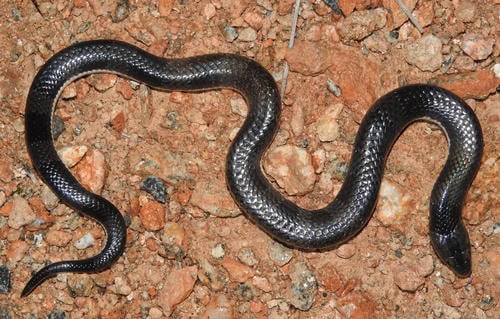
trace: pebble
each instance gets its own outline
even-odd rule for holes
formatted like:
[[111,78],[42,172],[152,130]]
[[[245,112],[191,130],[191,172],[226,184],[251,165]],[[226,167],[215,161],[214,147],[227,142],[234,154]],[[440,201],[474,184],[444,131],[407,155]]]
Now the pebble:
[[223,32],[224,36],[227,42],[233,42],[238,36],[239,35],[237,29],[231,26],[227,25],[225,27],[224,25]]
[[232,112],[241,116],[242,117],[246,118],[246,117],[248,113],[248,106],[246,102],[243,98],[239,97],[238,97],[230,99],[230,103]]
[[382,28],[386,25],[387,21],[386,15],[387,11],[382,8],[378,8],[371,10],[356,11],[337,24],[337,31],[340,37],[344,41],[357,40],[361,40],[373,33],[373,32]]
[[435,317],[439,318],[454,319],[458,319],[462,318],[461,314],[455,309],[453,307],[443,304],[439,302],[435,302],[432,307],[433,307],[433,312]]
[[27,252],[28,252],[30,246],[25,242],[20,240],[16,240],[16,241],[11,242],[6,252],[6,257],[8,262],[13,263],[15,263],[19,261],[24,257],[25,257]]
[[90,78],[89,83],[92,86],[99,92],[104,92],[108,90],[114,86],[116,84],[117,80],[117,75],[113,74],[103,73],[101,74],[97,74]]
[[478,33],[466,33],[462,38],[460,42],[460,48],[469,56],[476,61],[483,60],[490,56],[493,51],[493,47],[495,43],[495,40],[491,38],[486,38]]
[[225,184],[225,180],[223,179],[217,179],[210,181],[199,180],[196,184],[191,196],[190,201],[191,205],[199,208],[206,212],[218,217],[234,217],[240,215],[241,211],[237,207],[230,195]]
[[234,282],[245,282],[254,276],[254,272],[252,268],[231,258],[227,257],[220,263],[225,268],[228,273],[230,280]]
[[442,75],[434,78],[429,81],[431,83],[437,85],[454,92],[463,99],[484,99],[492,93],[496,92],[496,88],[500,85],[500,78],[497,78],[493,72],[487,69],[466,73],[454,74],[446,75]]
[[206,20],[210,20],[211,19],[215,16],[216,12],[216,8],[215,7],[212,3],[209,3],[204,6],[202,14],[205,18]]
[[397,285],[400,290],[407,292],[415,292],[424,285],[425,281],[418,273],[415,269],[407,266],[396,266],[393,270],[393,275],[395,284]]
[[285,265],[292,259],[293,255],[293,251],[290,249],[275,241],[271,241],[268,248],[268,253],[270,258],[275,264],[279,266],[283,266]]
[[41,189],[40,196],[45,208],[50,211],[56,207],[59,201],[58,197],[57,196],[48,186],[44,185],[43,185]]
[[397,185],[393,183],[386,179],[383,179],[381,185],[379,195],[379,209],[377,209],[376,214],[377,219],[385,225],[389,225],[393,224],[397,221],[402,219],[408,212],[408,206],[410,201],[409,197],[403,195],[401,191]]
[[52,120],[52,128],[51,128],[53,139],[56,140],[62,133],[65,129],[65,124],[63,120],[58,116],[57,115],[53,115]]
[[[332,65],[329,50],[312,42],[306,41],[296,40],[293,48],[287,50],[285,58],[289,65],[290,71],[297,72],[306,76],[310,75],[313,76],[322,73]],[[307,51],[307,55],[303,53]]]
[[87,153],[88,149],[88,147],[83,145],[79,146],[67,146],[60,149],[57,152],[59,156],[65,165],[70,168],[75,166],[83,157]]
[[8,216],[8,226],[14,229],[19,229],[24,226],[28,225],[36,220],[36,215],[30,206],[27,200],[16,195],[12,201],[12,206],[10,212]]
[[45,239],[48,244],[59,247],[64,247],[71,241],[72,237],[73,236],[69,233],[64,231],[58,230],[49,230],[46,235]]
[[47,319],[66,319],[66,313],[64,311],[54,310],[50,312],[49,312],[47,316]]
[[94,282],[91,275],[87,274],[81,274],[78,276],[68,276],[66,284],[71,293],[71,296],[75,298],[78,297],[90,297],[92,293],[92,290],[94,286]]
[[169,16],[171,11],[173,8],[175,0],[159,0],[158,3],[158,9],[160,16],[165,17]]
[[223,258],[225,254],[224,245],[220,243],[219,243],[214,247],[212,248],[211,253],[212,257],[216,258],[217,259],[221,259]]
[[339,134],[339,126],[337,122],[339,115],[343,108],[343,104],[336,104],[327,108],[322,116],[317,120],[316,125],[318,137],[322,142],[329,142],[333,141],[338,138]]
[[316,174],[315,174],[311,156],[307,151],[300,147],[292,145],[282,145],[270,150],[264,160],[264,168],[267,174],[269,174],[288,195],[302,195],[312,191],[316,180]]
[[257,38],[257,33],[253,28],[249,27],[247,27],[240,31],[239,34],[238,39],[241,41],[248,42],[252,42],[256,40]]
[[158,303],[168,317],[176,305],[180,304],[183,301],[190,295],[193,290],[197,275],[198,270],[196,266],[191,266],[180,269],[174,269],[167,275],[161,291],[158,297]]
[[[391,13],[392,17],[392,29],[395,29],[399,27],[408,20],[408,16],[404,13],[396,1],[392,0],[383,0],[383,6]],[[417,0],[405,0],[403,1],[407,8],[412,12],[416,6]]]
[[104,155],[99,151],[94,149],[86,154],[84,158],[75,166],[74,171],[76,176],[83,186],[90,190],[92,193],[100,194],[104,186],[107,173],[107,169]]
[[342,245],[335,251],[335,252],[337,256],[344,259],[348,259],[352,257],[356,252],[356,248],[353,244],[347,243]]
[[231,303],[228,298],[224,295],[215,295],[211,300],[205,309],[204,313],[201,315],[201,319],[230,319],[235,318],[233,308]]
[[141,188],[153,196],[154,199],[159,202],[164,204],[168,201],[167,192],[164,182],[161,179],[155,176],[149,176],[141,183]]
[[338,273],[333,264],[328,263],[328,264],[322,266],[321,269],[322,271],[318,272],[318,279],[324,289],[330,292],[336,292],[340,290],[345,285],[344,278]]
[[110,288],[113,292],[119,295],[126,296],[130,295],[132,293],[132,289],[126,279],[122,277],[115,277],[114,279],[114,283]]
[[0,293],[3,294],[7,294],[9,293],[11,288],[10,277],[10,271],[7,265],[1,265],[0,268]]
[[0,207],[2,207],[5,203],[7,198],[5,193],[2,191],[0,191]]
[[76,242],[74,245],[76,248],[81,250],[85,249],[94,245],[95,241],[95,240],[92,234],[91,233],[87,233],[78,240]]
[[6,183],[10,182],[14,176],[13,171],[13,162],[14,162],[12,158],[6,155],[2,155],[1,157],[0,155],[0,180]]
[[254,276],[252,279],[252,284],[259,289],[265,292],[271,292],[273,287],[267,278],[259,276]]
[[314,275],[307,267],[305,263],[300,262],[292,266],[292,270],[290,274],[291,282],[291,287],[288,288],[285,294],[288,302],[297,308],[303,311],[309,310],[313,304],[315,295],[317,291],[318,286],[317,281]]
[[420,259],[418,265],[417,270],[418,274],[422,277],[427,277],[431,275],[433,273],[434,269],[434,261],[432,256],[430,255],[426,255]]
[[253,266],[257,264],[258,262],[257,258],[255,257],[254,253],[251,248],[247,247],[244,247],[240,249],[237,254],[237,257],[240,261],[249,266]]
[[414,65],[418,68],[423,71],[429,71],[433,72],[438,70],[440,68],[443,61],[443,56],[441,52],[442,48],[442,44],[438,37],[431,34],[428,34],[417,40],[413,43],[409,44],[408,49],[407,47],[406,61],[410,64]]
[[454,15],[461,21],[464,22],[473,22],[477,12],[476,4],[473,2],[475,1],[465,0],[456,0],[452,2],[455,7]]
[[198,277],[200,281],[204,284],[208,286],[214,291],[218,291],[222,290],[225,286],[225,278],[223,273],[217,269],[205,259],[201,258],[198,262],[199,269],[198,273]]
[[149,317],[152,319],[159,319],[163,317],[163,313],[160,308],[155,307],[151,307],[149,310]]
[[150,231],[156,231],[162,229],[165,225],[165,210],[164,206],[160,203],[150,201],[152,202],[146,202],[141,208],[139,212],[139,216],[144,228]]

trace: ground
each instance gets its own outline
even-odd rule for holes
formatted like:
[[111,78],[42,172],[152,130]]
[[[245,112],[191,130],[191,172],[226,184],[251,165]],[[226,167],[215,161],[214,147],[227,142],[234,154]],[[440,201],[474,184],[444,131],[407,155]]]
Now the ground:
[[[421,33],[393,0],[339,1],[340,14],[318,0],[301,1],[293,47],[289,49],[295,1],[161,0],[156,2],[112,0],[40,1],[3,1],[0,11],[0,260],[1,271],[0,318],[422,318],[498,318],[500,266],[499,228],[499,122],[500,46],[498,42],[500,7],[499,0],[405,1],[422,29]],[[321,252],[304,252],[279,245],[242,214],[227,191],[224,178],[226,152],[248,110],[240,94],[226,89],[201,93],[163,92],[112,74],[90,75],[71,84],[63,91],[55,113],[65,129],[55,142],[67,164],[84,185],[115,203],[129,224],[125,254],[108,270],[97,274],[61,274],[45,282],[25,299],[19,295],[32,273],[51,261],[83,258],[98,253],[106,236],[99,225],[59,202],[34,171],[24,143],[24,109],[28,90],[38,69],[55,53],[75,42],[101,38],[123,40],[161,57],[182,57],[221,52],[235,53],[254,59],[272,73],[282,91],[283,108],[280,129],[262,164],[277,189],[305,208],[319,208],[332,201],[340,187],[363,113],[382,95],[404,84],[430,82],[446,87],[467,101],[481,122],[485,144],[481,168],[468,193],[463,215],[472,242],[472,276],[457,278],[434,254],[427,233],[429,199],[432,187],[447,155],[447,139],[437,126],[423,122],[410,126],[396,143],[389,158],[377,207],[368,225],[355,238],[337,248]],[[147,176],[156,176],[166,188],[165,204],[140,187]]]

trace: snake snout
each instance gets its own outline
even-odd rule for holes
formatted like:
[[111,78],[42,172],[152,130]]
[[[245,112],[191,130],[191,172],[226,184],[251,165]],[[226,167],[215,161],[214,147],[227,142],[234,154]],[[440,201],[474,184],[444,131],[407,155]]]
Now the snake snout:
[[437,255],[446,264],[460,277],[468,277],[471,273],[471,257],[469,237],[467,232],[462,222],[459,222],[449,234],[440,234],[432,231],[430,232],[431,242]]

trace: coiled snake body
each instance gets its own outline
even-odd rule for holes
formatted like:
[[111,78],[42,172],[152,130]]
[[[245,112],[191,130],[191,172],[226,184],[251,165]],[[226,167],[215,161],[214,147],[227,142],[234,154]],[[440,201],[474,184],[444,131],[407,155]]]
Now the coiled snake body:
[[240,56],[228,54],[215,54],[183,59],[166,59],[154,56],[134,46],[122,42],[107,40],[97,40],[72,45],[53,56],[40,70],[34,80],[28,95],[25,117],[27,146],[33,165],[46,184],[68,205],[101,223],[107,234],[107,242],[101,253],[88,259],[73,261],[62,261],[50,264],[35,274],[23,289],[22,296],[26,295],[47,278],[61,272],[96,272],[107,268],[124,252],[126,228],[122,215],[109,201],[84,189],[63,164],[57,154],[51,133],[52,115],[60,92],[70,81],[90,73],[113,72],[157,88],[167,90],[197,91],[218,88],[232,88],[244,96],[249,106],[248,116],[232,144],[227,157],[226,176],[229,190],[244,213],[272,237],[285,244],[305,250],[325,249],[346,241],[360,231],[371,217],[377,197],[386,159],[394,142],[405,128],[413,121],[424,119],[437,123],[448,136],[449,153],[445,164],[436,182],[431,195],[429,230],[432,244],[438,256],[459,275],[466,276],[471,272],[470,246],[467,232],[461,219],[461,211],[467,191],[479,167],[483,145],[480,125],[472,110],[458,97],[444,89],[427,85],[412,85],[397,89],[380,98],[368,112],[361,123],[354,146],[351,160],[345,181],[335,200],[324,208],[313,211],[304,210],[283,197],[266,179],[260,167],[263,154],[271,142],[278,127],[281,105],[279,92],[271,75],[258,63]]

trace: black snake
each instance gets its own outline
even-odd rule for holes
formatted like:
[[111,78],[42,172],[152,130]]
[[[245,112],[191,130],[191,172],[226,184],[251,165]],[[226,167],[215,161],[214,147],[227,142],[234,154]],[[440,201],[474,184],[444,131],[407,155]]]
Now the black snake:
[[29,92],[25,114],[26,140],[30,157],[35,168],[48,186],[68,205],[101,223],[107,234],[107,242],[101,253],[88,259],[73,261],[62,261],[50,264],[35,274],[27,284],[22,293],[24,297],[47,278],[61,272],[96,272],[108,268],[124,252],[126,228],[122,215],[109,201],[84,189],[60,160],[55,149],[51,131],[52,117],[59,94],[68,83],[87,74],[101,72],[113,72],[162,90],[198,91],[219,88],[231,88],[241,93],[249,105],[249,111],[244,123],[229,149],[226,170],[227,185],[235,200],[246,215],[272,237],[285,244],[305,250],[316,250],[332,247],[353,237],[366,225],[375,207],[386,159],[393,144],[404,129],[414,121],[424,119],[438,124],[446,134],[449,144],[449,153],[445,164],[433,188],[430,205],[430,235],[432,244],[438,256],[460,276],[467,276],[471,273],[470,246],[467,232],[461,219],[461,211],[467,191],[479,167],[483,148],[482,132],[478,120],[468,105],[455,95],[441,88],[428,85],[411,85],[397,89],[380,98],[368,112],[361,123],[355,142],[346,178],[335,200],[325,207],[314,211],[305,210],[286,199],[271,185],[261,170],[261,158],[271,142],[278,128],[281,104],[279,92],[272,76],[260,64],[241,56],[229,54],[214,54],[182,59],[166,59],[154,56],[132,45],[112,40],[97,40],[72,45],[53,56],[36,75]]

